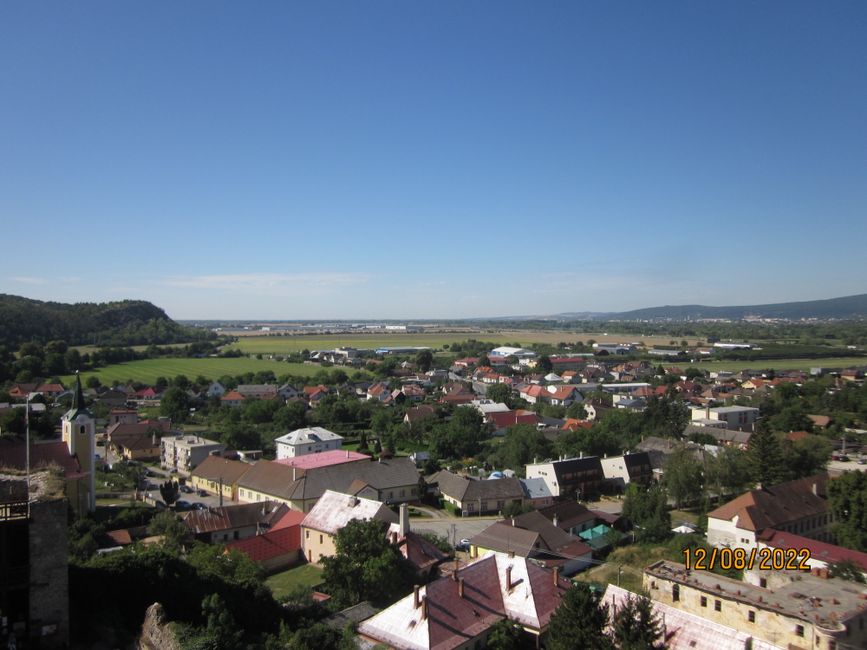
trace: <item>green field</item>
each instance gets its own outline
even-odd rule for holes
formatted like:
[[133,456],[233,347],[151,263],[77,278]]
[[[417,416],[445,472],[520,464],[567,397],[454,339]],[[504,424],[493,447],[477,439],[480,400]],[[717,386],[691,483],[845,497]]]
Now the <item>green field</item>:
[[275,598],[289,594],[293,588],[301,586],[314,588],[322,582],[322,569],[312,565],[305,564],[271,576],[266,579],[266,584],[271,590]]
[[[131,380],[152,385],[158,377],[172,378],[178,375],[186,375],[191,381],[200,375],[210,379],[216,379],[224,375],[240,375],[248,372],[273,371],[276,376],[287,374],[307,377],[315,374],[321,369],[314,365],[282,362],[241,357],[237,358],[166,358],[142,360],[110,365],[96,370],[81,373],[82,380],[86,381],[91,376],[97,376],[104,385],[110,385],[116,381],[122,383]],[[74,381],[74,374],[61,378],[65,386]]]
[[800,359],[796,358],[777,360],[719,361],[704,361],[696,364],[684,363],[675,365],[683,369],[694,366],[706,371],[724,370],[731,371],[737,371],[747,369],[762,370],[766,369],[785,370],[801,370],[808,371],[813,367],[842,368],[867,365],[867,357],[835,357],[831,358],[811,359]]

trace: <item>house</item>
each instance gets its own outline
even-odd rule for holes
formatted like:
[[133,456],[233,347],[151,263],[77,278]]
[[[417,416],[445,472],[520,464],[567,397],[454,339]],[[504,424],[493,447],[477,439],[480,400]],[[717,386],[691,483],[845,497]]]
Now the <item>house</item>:
[[526,478],[533,478],[541,477],[545,481],[553,495],[558,498],[568,498],[585,497],[600,493],[604,482],[604,475],[600,459],[596,457],[582,457],[576,458],[562,458],[555,461],[547,460],[543,462],[528,464],[526,468]]
[[128,397],[126,393],[120,390],[114,389],[108,389],[99,394],[97,401],[113,409],[116,408],[125,407]]
[[278,390],[278,386],[271,384],[241,384],[236,387],[235,391],[240,394],[246,399],[259,399],[268,400],[277,398]]
[[116,454],[127,460],[150,460],[159,458],[161,447],[160,442],[163,435],[169,433],[171,422],[167,420],[156,420],[148,419],[143,421],[129,424],[118,422],[108,427],[106,434],[106,439],[108,444]]
[[282,459],[340,449],[342,445],[343,437],[322,427],[305,427],[283,435],[275,439],[277,454],[277,459]]
[[390,524],[386,532],[388,538],[413,568],[417,576],[427,582],[433,575],[441,564],[449,557],[426,539],[410,529],[410,522],[407,504],[400,504],[399,513],[399,522]]
[[429,420],[435,416],[435,411],[433,407],[429,405],[420,405],[422,406],[412,407],[407,410],[404,416],[403,422],[408,425],[411,430],[420,427],[425,420]]
[[190,479],[193,487],[232,501],[238,501],[237,485],[240,478],[253,466],[245,462],[223,458],[219,456],[208,456],[192,471]]
[[532,511],[509,519],[495,522],[470,539],[470,554],[472,558],[483,556],[491,551],[513,554],[518,557],[531,558],[538,564],[547,568],[559,567],[563,575],[569,576],[589,566],[592,559],[592,549],[579,538],[562,530],[538,512]]
[[273,462],[290,467],[297,468],[301,470],[307,470],[338,465],[355,462],[370,462],[371,456],[354,451],[337,449],[318,453],[314,453],[280,459]]
[[691,414],[691,420],[700,420],[705,419],[725,422],[728,429],[746,431],[753,431],[755,423],[759,416],[759,409],[754,407],[736,406],[725,406],[712,408],[708,407],[704,409],[692,409]]
[[646,452],[637,452],[631,453],[627,452],[620,456],[604,457],[601,461],[603,473],[607,482],[618,491],[624,491],[628,484],[635,482],[645,485],[649,484],[653,477],[653,471],[649,457]]
[[[747,633],[757,640],[782,648],[864,648],[867,644],[867,587],[839,579],[827,578],[800,571],[745,572],[745,580],[736,580],[712,572],[690,570],[682,564],[661,560],[644,569],[643,585],[652,600],[702,617],[714,623],[729,626]],[[749,647],[760,647],[752,642]]]
[[754,489],[708,513],[707,534],[708,543],[714,546],[727,547],[739,547],[750,550],[757,548],[759,535],[768,528],[794,533],[822,541],[829,541],[832,521],[826,490],[828,475],[825,473],[779,484],[771,487]]
[[537,357],[538,355],[531,350],[517,347],[507,346],[500,346],[490,351],[488,355],[489,357],[504,357],[502,358],[514,357],[519,360],[524,359],[532,359]]
[[486,421],[493,425],[494,435],[505,435],[507,428],[521,424],[525,424],[537,427],[541,423],[541,419],[535,412],[522,409],[488,413],[485,417]]
[[575,501],[562,501],[541,509],[537,512],[551,521],[553,525],[573,535],[578,535],[583,532],[591,529],[597,524],[598,519],[595,513]]
[[446,470],[441,470],[428,479],[428,483],[436,486],[437,491],[442,497],[445,502],[450,504],[460,512],[462,516],[501,512],[508,504],[523,504],[524,492],[521,483],[515,478],[499,478],[483,480],[477,480],[463,477]]
[[386,523],[397,523],[398,518],[386,505],[379,501],[341,493],[327,489],[307,514],[301,524],[302,546],[304,556],[310,564],[319,564],[324,557],[330,557],[336,554],[336,537],[338,532],[352,520],[374,520]]
[[108,422],[108,428],[116,424],[136,424],[139,420],[138,412],[134,409],[118,408],[112,408],[109,413]]
[[160,394],[155,388],[151,387],[145,387],[135,392],[133,395],[136,400],[143,401],[152,401],[160,399]]
[[808,413],[807,417],[813,423],[814,427],[823,429],[828,427],[831,423],[831,417],[824,415],[809,415]]
[[366,394],[368,401],[373,400],[381,402],[389,401],[391,397],[391,391],[389,387],[386,383],[380,382],[369,387]]
[[267,573],[272,573],[284,570],[298,563],[302,559],[301,525],[304,515],[295,511],[287,510],[280,518],[269,527],[255,536],[228,542],[226,546],[226,550],[235,550],[244,554],[262,566]]
[[265,460],[258,461],[238,482],[238,495],[241,502],[275,500],[285,503],[295,510],[308,513],[325,491],[330,490],[372,498],[385,503],[415,502],[421,495],[419,487],[419,474],[413,462],[407,458],[394,458],[389,460],[348,462],[343,464],[305,469]]
[[188,474],[210,455],[221,455],[225,450],[225,446],[221,443],[196,436],[180,434],[176,436],[164,436],[160,442],[161,446],[160,459],[161,465],[164,469],[177,470]]
[[221,406],[226,406],[232,408],[237,408],[243,405],[245,398],[242,394],[237,391],[234,390],[226,392],[220,399]]
[[542,402],[557,406],[566,406],[583,401],[583,397],[575,385],[550,385],[546,386],[536,385],[528,385],[521,389],[520,396],[528,402],[533,404]]
[[218,507],[211,507],[204,510],[192,510],[184,514],[183,522],[194,537],[207,543],[216,543],[249,538],[255,536],[262,530],[267,530],[290,510],[285,504],[267,501],[253,504],[242,504]]
[[493,553],[456,571],[449,577],[443,577],[424,586],[415,588],[414,592],[359,625],[358,634],[371,645],[380,644],[394,648],[432,649],[473,648],[484,646],[491,627],[503,620],[514,621],[537,645],[546,633],[550,619],[571,584],[555,571],[544,569],[521,557],[511,557],[504,553]]
[[541,508],[553,505],[554,499],[545,481],[541,478],[519,479],[524,493],[524,503],[531,505],[535,508]]
[[220,398],[224,396],[227,390],[220,382],[215,381],[210,384],[205,393],[207,398]]

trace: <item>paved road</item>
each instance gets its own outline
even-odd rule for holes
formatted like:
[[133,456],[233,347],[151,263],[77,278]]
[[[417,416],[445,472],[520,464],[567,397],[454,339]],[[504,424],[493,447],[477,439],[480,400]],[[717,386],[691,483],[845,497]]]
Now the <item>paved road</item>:
[[469,539],[481,532],[500,517],[467,517],[465,518],[432,519],[422,518],[415,518],[411,520],[411,530],[418,532],[431,532],[439,536],[445,536],[453,546],[462,539]]

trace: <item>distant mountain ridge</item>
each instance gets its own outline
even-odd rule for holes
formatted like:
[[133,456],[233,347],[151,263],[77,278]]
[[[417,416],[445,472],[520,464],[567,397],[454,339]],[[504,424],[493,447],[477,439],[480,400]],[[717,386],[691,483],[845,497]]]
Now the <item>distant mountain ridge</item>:
[[[867,294],[854,295],[829,299],[743,306],[713,306],[697,305],[661,306],[614,313],[597,313],[592,315],[591,320],[677,320],[720,319],[741,320],[749,317],[786,319],[793,320],[814,318],[821,319],[848,319],[867,318]],[[558,317],[575,317],[570,314],[559,314]]]
[[24,342],[32,341],[44,344],[51,340],[65,340],[69,345],[88,344],[115,345],[160,344],[191,341],[204,338],[201,332],[183,326],[171,320],[163,310],[146,301],[129,300],[101,303],[81,303],[71,304],[41,301],[7,294],[0,294],[0,343],[14,349]]

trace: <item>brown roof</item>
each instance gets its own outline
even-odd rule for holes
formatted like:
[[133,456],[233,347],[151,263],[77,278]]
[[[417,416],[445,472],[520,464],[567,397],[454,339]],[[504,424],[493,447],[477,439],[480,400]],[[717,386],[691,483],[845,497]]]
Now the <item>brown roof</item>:
[[[30,458],[31,470],[52,465],[56,465],[63,469],[67,476],[79,474],[81,470],[78,459],[70,454],[67,445],[62,440],[31,443],[30,448]],[[21,470],[25,470],[26,460],[26,449],[24,439],[12,438],[0,438],[0,467],[8,467]]]
[[226,459],[216,456],[207,456],[192,472],[192,476],[205,480],[217,482],[221,480],[226,485],[231,485],[237,482],[247,471],[251,469],[252,465],[244,462]]
[[748,492],[709,513],[707,517],[730,521],[738,517],[737,527],[743,529],[757,532],[769,528],[780,528],[793,521],[807,517],[827,514],[829,508],[826,493],[827,473],[784,483],[767,488],[756,489]]
[[206,510],[195,510],[188,512],[184,518],[185,525],[195,534],[208,533],[252,526],[259,524],[267,527],[279,521],[288,509],[286,505],[271,501],[261,502],[220,507],[213,507]]
[[455,474],[446,470],[442,470],[434,475],[428,482],[438,483],[440,492],[462,502],[480,499],[491,500],[523,499],[523,489],[519,480],[515,478],[505,478],[485,480],[473,480]]
[[594,521],[596,518],[595,514],[582,505],[574,501],[564,501],[545,508],[539,509],[539,513],[549,520],[553,521],[555,515],[558,520],[558,527],[565,529],[570,529],[583,523],[589,521]]
[[472,545],[486,549],[507,553],[512,552],[519,557],[527,557],[537,552],[542,546],[541,536],[538,532],[524,529],[504,522],[495,522],[480,533],[470,539]]

